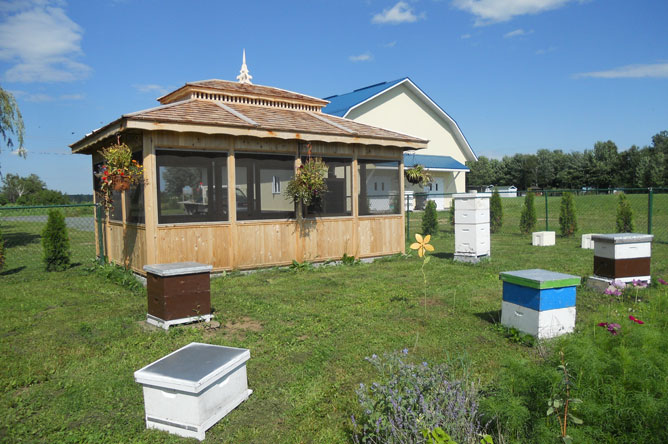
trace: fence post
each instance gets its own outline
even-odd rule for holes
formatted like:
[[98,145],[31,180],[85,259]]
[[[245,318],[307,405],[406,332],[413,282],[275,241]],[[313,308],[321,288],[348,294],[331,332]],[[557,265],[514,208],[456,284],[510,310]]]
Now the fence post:
[[653,189],[651,186],[648,190],[648,221],[647,232],[648,234],[652,234],[652,227],[653,205]]
[[106,253],[104,250],[105,241],[104,243],[104,234],[102,222],[102,218],[103,210],[102,206],[98,204],[95,206],[96,212],[95,210],[97,227],[98,240],[99,254],[100,252],[99,258],[104,260],[106,263]]
[[405,237],[407,241],[409,238],[410,215],[410,197],[405,195],[406,207],[406,212],[405,210],[406,218],[406,222],[405,233],[406,231]]
[[545,198],[545,231],[549,231],[548,214],[548,194],[546,190],[543,190]]

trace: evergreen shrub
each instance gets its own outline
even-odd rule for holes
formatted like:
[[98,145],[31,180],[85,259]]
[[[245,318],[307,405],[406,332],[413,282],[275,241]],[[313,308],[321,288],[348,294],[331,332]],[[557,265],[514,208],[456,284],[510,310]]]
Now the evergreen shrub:
[[2,270],[5,264],[5,256],[4,239],[2,235],[2,231],[0,229],[0,270]]
[[535,229],[537,223],[537,219],[534,201],[534,193],[530,192],[526,195],[524,202],[523,208],[521,213],[520,222],[520,230],[523,234],[527,234],[532,233]]
[[436,203],[432,200],[428,200],[426,204],[422,219],[422,235],[433,235],[437,233],[438,229],[438,223],[436,207]]
[[630,233],[634,231],[633,212],[627,198],[626,194],[622,192],[619,195],[618,200],[616,220],[616,231],[619,233],[623,233],[627,232]]
[[560,217],[559,215],[560,232],[562,236],[573,236],[577,229],[577,223],[574,198],[572,192],[565,192],[562,196],[560,206]]
[[58,210],[50,210],[48,214],[48,221],[42,233],[43,258],[47,271],[65,271],[70,265],[70,260],[71,254],[67,229],[64,216],[62,212]]
[[503,214],[502,203],[500,195],[498,191],[494,190],[490,200],[490,229],[491,233],[497,233],[501,229],[503,222]]

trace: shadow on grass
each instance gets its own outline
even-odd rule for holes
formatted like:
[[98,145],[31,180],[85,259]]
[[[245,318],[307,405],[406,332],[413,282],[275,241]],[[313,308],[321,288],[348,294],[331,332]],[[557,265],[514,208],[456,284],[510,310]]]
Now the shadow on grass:
[[441,252],[437,253],[433,253],[432,255],[440,259],[453,259],[454,257],[454,253],[448,253]]
[[12,233],[3,233],[5,240],[5,246],[8,248],[30,245],[31,244],[39,244],[38,240],[41,238],[41,235],[24,232],[16,232]]
[[22,267],[18,267],[6,270],[2,272],[0,272],[0,276],[6,276],[15,274],[20,272],[26,268],[26,266],[20,266]]
[[501,310],[494,310],[490,311],[477,313],[474,313],[475,316],[482,320],[491,324],[497,324],[500,322],[501,314]]

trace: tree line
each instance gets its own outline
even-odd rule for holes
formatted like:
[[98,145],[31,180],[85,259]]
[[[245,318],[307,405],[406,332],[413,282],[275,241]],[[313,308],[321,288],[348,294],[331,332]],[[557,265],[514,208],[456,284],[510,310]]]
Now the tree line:
[[652,137],[652,145],[640,148],[635,145],[620,153],[614,141],[596,142],[592,150],[566,153],[561,150],[539,149],[536,154],[516,154],[512,156],[505,156],[500,160],[480,156],[477,162],[465,162],[471,171],[466,175],[468,188],[479,189],[489,185],[506,186],[513,185],[522,190],[534,187],[545,189],[564,189],[635,187],[659,187],[668,186],[668,131],[662,131]]
[[67,195],[59,191],[48,189],[44,181],[34,174],[24,177],[11,173],[3,176],[0,188],[0,205],[64,205],[72,203],[85,203],[92,202],[93,198],[92,195]]

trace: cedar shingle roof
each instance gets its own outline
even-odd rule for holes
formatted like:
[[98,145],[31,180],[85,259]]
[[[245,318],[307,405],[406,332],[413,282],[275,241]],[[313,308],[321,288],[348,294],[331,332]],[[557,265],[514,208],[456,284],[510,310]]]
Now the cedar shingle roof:
[[[335,141],[350,143],[389,145],[415,149],[426,147],[427,141],[419,138],[355,122],[351,120],[321,113],[322,108],[328,101],[276,88],[258,85],[245,84],[214,79],[188,83],[182,87],[158,99],[162,105],[157,107],[124,115],[119,119],[93,132],[71,146],[74,152],[82,151],[101,137],[107,137],[115,131],[132,128],[198,131],[193,126],[202,126],[201,131],[210,134],[250,135],[257,137],[277,137],[291,139],[301,139]],[[160,128],[154,124],[166,124]]]
[[426,143],[423,139],[359,123],[346,119],[314,112],[234,103],[220,103],[215,101],[200,99],[191,99],[163,106],[130,114],[123,116],[133,120],[197,124],[208,125],[242,127],[272,131],[283,131],[299,133],[323,134],[349,137],[362,137],[393,140],[401,142]]

